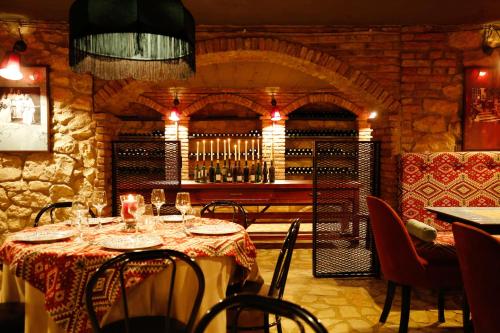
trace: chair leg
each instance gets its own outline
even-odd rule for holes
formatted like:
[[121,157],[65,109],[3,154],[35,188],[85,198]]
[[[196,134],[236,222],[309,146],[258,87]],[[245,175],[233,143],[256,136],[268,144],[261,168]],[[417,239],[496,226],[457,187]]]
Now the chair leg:
[[470,310],[468,302],[464,291],[463,296],[463,323],[464,333],[469,333],[473,332],[472,326],[472,322],[470,319]]
[[401,313],[400,322],[399,333],[407,333],[408,329],[409,317],[410,308],[411,292],[411,287],[409,286],[402,286],[402,296]]
[[394,296],[396,287],[395,283],[391,281],[388,281],[388,283],[386,297],[383,310],[379,320],[379,322],[384,323],[385,323],[389,314]]
[[440,289],[438,292],[438,320],[440,323],[444,323],[445,321],[445,294],[444,290]]

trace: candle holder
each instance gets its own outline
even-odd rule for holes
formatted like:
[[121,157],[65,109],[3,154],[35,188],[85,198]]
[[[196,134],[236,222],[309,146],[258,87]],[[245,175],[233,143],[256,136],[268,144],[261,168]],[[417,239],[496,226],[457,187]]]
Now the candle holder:
[[122,219],[124,223],[124,231],[135,231],[136,229],[137,222],[134,216],[131,212],[137,210],[137,205],[136,196],[133,194],[126,195],[120,195],[121,208],[120,213]]

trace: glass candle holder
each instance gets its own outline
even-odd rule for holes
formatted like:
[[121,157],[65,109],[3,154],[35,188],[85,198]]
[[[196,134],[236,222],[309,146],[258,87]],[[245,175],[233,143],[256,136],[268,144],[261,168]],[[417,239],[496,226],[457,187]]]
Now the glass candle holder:
[[125,229],[135,229],[136,221],[134,215],[131,213],[137,209],[137,202],[135,194],[129,194],[127,195],[120,195],[121,207],[120,214],[125,225]]

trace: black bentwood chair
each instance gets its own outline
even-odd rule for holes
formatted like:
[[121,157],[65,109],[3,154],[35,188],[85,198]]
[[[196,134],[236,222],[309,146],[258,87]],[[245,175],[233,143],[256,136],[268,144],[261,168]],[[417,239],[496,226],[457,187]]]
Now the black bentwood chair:
[[[294,249],[299,231],[300,227],[300,219],[295,219],[291,224],[279,254],[273,275],[270,285],[264,285],[248,282],[245,283],[240,290],[234,290],[233,293],[244,294],[256,294],[269,297],[276,299],[282,299],[284,293],[285,287]],[[276,316],[276,320],[270,323],[267,316],[263,316],[261,311],[253,311],[245,310],[238,314],[238,331],[261,331],[268,332],[270,327],[276,326],[278,331],[282,333],[280,318]],[[228,317],[236,315],[229,313]]]
[[[135,333],[179,332],[188,333],[192,331],[195,319],[198,313],[205,287],[205,281],[202,271],[195,261],[186,254],[172,250],[151,250],[138,252],[130,252],[122,254],[105,262],[91,277],[86,287],[86,307],[94,333],[116,333],[120,332]],[[130,264],[136,266],[142,263],[146,265],[163,265],[167,269],[167,294],[165,300],[165,312],[160,315],[151,315],[135,317],[130,317],[129,299],[125,290],[125,271]],[[96,290],[96,285],[100,279],[109,278],[109,274],[113,274],[113,278],[118,280],[121,293],[121,303],[124,315],[124,319],[100,327],[92,297],[100,292]],[[187,265],[188,271],[193,272],[197,285],[197,290],[191,303],[191,310],[185,323],[172,317],[174,298],[182,298],[184,307],[188,307],[191,301],[184,295],[174,295],[185,290],[180,290],[177,284],[181,285],[185,282],[178,275],[182,265]],[[158,288],[152,288],[153,293],[158,293]],[[189,289],[195,288],[190,283]],[[103,296],[95,296],[98,298]]]
[[223,209],[232,208],[232,222],[236,223],[242,226],[246,229],[248,227],[247,220],[247,215],[245,209],[241,205],[236,202],[232,201],[221,200],[217,200],[205,205],[201,210],[200,215],[203,217],[212,217],[214,218],[219,216],[222,218],[226,217],[229,213],[222,211],[216,212],[217,208]]
[[[42,216],[48,211],[50,215],[50,219],[51,223],[54,223],[54,210],[62,208],[71,208],[72,206],[72,202],[57,202],[48,205],[42,208],[35,218],[34,225],[32,226],[37,227]],[[94,218],[96,217],[93,211],[89,208],[89,214]]]
[[[296,304],[283,300],[264,296],[256,295],[242,294],[228,297],[211,308],[202,318],[195,329],[194,333],[203,333],[212,320],[220,313],[225,310],[233,311],[239,314],[242,311],[259,311],[265,314],[265,318],[270,314],[280,318],[288,318],[295,323],[298,330],[293,330],[303,333],[307,330],[308,332],[323,333],[329,333],[323,325],[312,313]],[[239,330],[234,324],[228,332],[233,333],[239,332]]]

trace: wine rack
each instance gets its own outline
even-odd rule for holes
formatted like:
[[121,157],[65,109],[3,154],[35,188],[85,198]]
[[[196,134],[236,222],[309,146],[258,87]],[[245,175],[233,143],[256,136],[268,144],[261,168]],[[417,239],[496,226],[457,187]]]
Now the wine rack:
[[[358,154],[355,152],[346,151],[342,149],[338,148],[327,148],[329,149],[324,149],[318,152],[318,157],[323,158],[327,156],[354,157]],[[285,157],[313,157],[313,149],[309,148],[285,148]]]
[[[355,169],[347,167],[319,167],[317,171],[318,174],[343,176],[350,177],[354,177],[357,175],[357,171]],[[285,167],[285,173],[289,175],[302,175],[304,174],[309,175],[313,173],[313,167]]]
[[188,138],[195,139],[200,139],[207,138],[211,139],[222,138],[229,138],[229,137],[238,139],[239,138],[261,138],[262,134],[261,131],[257,130],[250,130],[250,131],[243,133],[191,133]]
[[338,137],[343,138],[350,137],[354,138],[358,136],[358,131],[353,129],[348,130],[334,129],[318,129],[320,130],[312,129],[303,130],[291,129],[287,129],[285,132],[285,136],[288,138],[299,138],[322,137]]
[[117,135],[121,138],[128,137],[128,138],[139,139],[163,138],[164,138],[164,129],[157,129],[147,132],[121,132]]

